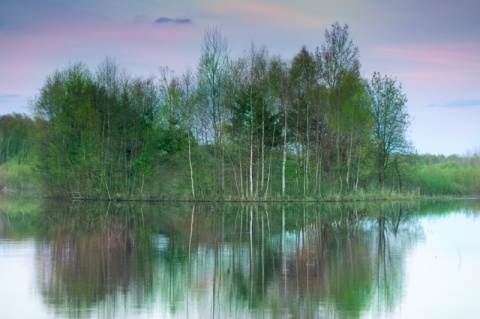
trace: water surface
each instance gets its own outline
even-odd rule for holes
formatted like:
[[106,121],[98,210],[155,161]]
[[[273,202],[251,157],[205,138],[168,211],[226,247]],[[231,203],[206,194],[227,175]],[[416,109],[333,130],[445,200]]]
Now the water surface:
[[290,318],[480,318],[480,277],[477,272],[480,267],[480,203],[473,201],[422,203],[328,204],[285,205],[222,205],[103,203],[83,202],[42,202],[39,206],[13,204],[0,206],[0,300],[2,318]]

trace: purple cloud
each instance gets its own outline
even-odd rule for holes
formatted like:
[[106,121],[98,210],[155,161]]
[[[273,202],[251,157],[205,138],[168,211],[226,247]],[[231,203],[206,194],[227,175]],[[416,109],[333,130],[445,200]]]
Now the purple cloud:
[[160,24],[165,23],[167,23],[173,21],[173,19],[171,18],[165,17],[161,17],[157,19],[156,19],[154,23]]
[[431,104],[428,106],[433,107],[473,107],[480,106],[480,99],[478,100],[464,100],[452,101],[444,103],[436,104]]
[[188,18],[178,18],[174,20],[175,23],[180,24],[187,24],[192,22],[192,20]]
[[164,24],[168,23],[181,24],[188,24],[192,22],[193,21],[189,18],[176,18],[164,17],[160,17],[153,22],[156,24]]

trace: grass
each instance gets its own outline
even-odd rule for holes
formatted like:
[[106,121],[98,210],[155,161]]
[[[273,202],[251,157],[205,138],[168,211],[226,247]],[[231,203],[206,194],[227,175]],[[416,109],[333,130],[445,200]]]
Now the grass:
[[38,183],[34,177],[34,172],[32,166],[28,164],[19,164],[14,161],[10,161],[0,166],[0,192],[8,193],[14,191],[34,190],[38,189]]

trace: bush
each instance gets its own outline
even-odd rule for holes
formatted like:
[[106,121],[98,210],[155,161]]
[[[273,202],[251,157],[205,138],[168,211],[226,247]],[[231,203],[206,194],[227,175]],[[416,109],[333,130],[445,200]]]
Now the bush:
[[36,182],[34,178],[34,174],[31,165],[27,164],[19,164],[13,161],[4,164],[0,166],[0,190],[6,192],[11,191],[31,189],[36,189]]

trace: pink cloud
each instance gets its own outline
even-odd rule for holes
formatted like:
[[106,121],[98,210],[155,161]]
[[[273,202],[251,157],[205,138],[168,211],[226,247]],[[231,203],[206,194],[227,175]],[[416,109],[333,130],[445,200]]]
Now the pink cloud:
[[435,64],[447,66],[476,67],[480,66],[480,46],[466,43],[464,44],[427,44],[411,45],[389,46],[374,48],[373,53],[377,56],[382,56],[394,59],[403,60],[414,63],[418,63]]
[[0,70],[0,94],[16,94],[24,97],[25,101],[37,94],[43,84],[46,77],[58,68],[63,69],[73,62],[84,61],[93,72],[99,63],[108,55],[118,59],[119,64],[129,72],[146,75],[155,74],[159,66],[168,65],[177,70],[189,64],[194,64],[199,55],[200,45],[198,40],[200,32],[188,26],[157,26],[151,20],[144,23],[113,21],[95,21],[88,23],[73,19],[69,23],[60,25],[46,21],[36,26],[35,31],[0,34]]
[[480,46],[472,43],[452,44],[444,44],[438,43],[435,44],[397,45],[373,47],[367,50],[365,57],[368,62],[367,65],[374,65],[379,68],[373,71],[378,71],[398,77],[403,82],[410,81],[413,83],[417,83],[421,86],[442,87],[456,87],[460,85],[471,86],[474,82],[478,83],[478,75],[480,72]]
[[264,24],[280,26],[285,26],[299,28],[315,28],[328,26],[331,22],[319,18],[318,14],[314,15],[304,11],[300,11],[298,6],[291,6],[275,3],[263,3],[255,1],[214,1],[202,9],[207,12],[219,16],[239,17],[246,22],[258,24]]

